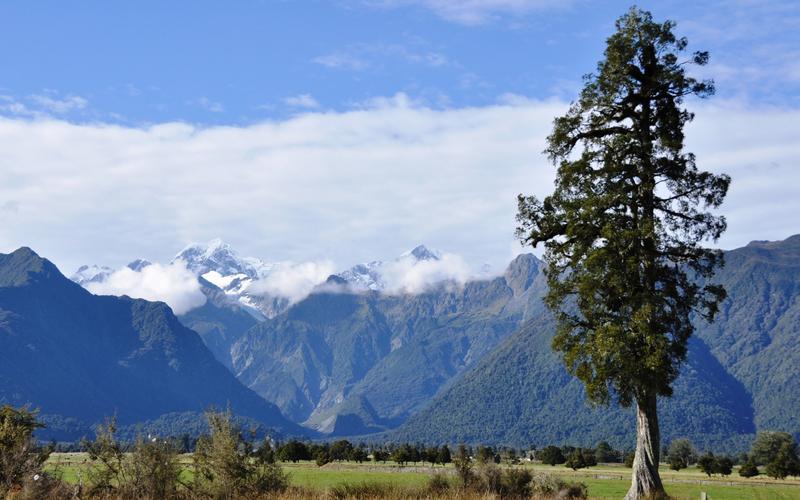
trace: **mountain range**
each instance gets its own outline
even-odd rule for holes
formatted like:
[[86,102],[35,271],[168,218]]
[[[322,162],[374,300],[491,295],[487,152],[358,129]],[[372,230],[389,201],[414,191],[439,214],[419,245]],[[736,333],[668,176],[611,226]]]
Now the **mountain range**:
[[0,403],[16,405],[32,404],[40,409],[51,424],[49,434],[60,438],[60,423],[84,433],[90,425],[116,415],[120,424],[132,424],[161,418],[166,415],[199,414],[211,406],[221,409],[230,408],[235,414],[251,418],[284,433],[300,435],[308,433],[285,418],[276,406],[264,400],[245,387],[216,359],[196,333],[180,323],[166,304],[125,297],[96,296],[64,277],[53,264],[26,247],[0,256]]
[[[301,424],[309,434],[437,443],[485,443],[521,446],[561,443],[590,446],[603,439],[621,448],[632,445],[634,421],[631,411],[613,406],[594,409],[586,403],[581,383],[569,376],[550,345],[555,325],[541,299],[546,290],[542,263],[530,253],[517,256],[500,276],[467,280],[445,279],[413,292],[390,286],[394,271],[441,264],[442,254],[420,246],[394,259],[360,265],[329,276],[305,297],[265,310],[253,284],[276,270],[275,265],[241,257],[229,246],[217,240],[208,245],[191,245],[174,258],[196,275],[206,303],[177,317],[185,332],[196,332],[227,377],[257,393],[273,412],[260,418],[295,433]],[[730,293],[715,323],[697,322],[687,361],[675,385],[675,396],[660,401],[664,440],[686,435],[699,445],[733,451],[744,449],[756,430],[785,430],[800,436],[800,298],[800,234],[779,242],[757,242],[725,253],[727,265],[714,276]],[[110,270],[86,266],[72,278],[105,280]],[[131,411],[135,419],[157,418],[153,413]],[[146,303],[127,298],[97,297],[93,299]],[[23,386],[15,394],[30,394],[31,389]],[[8,310],[0,294],[0,308]],[[80,344],[90,339],[75,337]],[[140,269],[150,263],[139,261]]]

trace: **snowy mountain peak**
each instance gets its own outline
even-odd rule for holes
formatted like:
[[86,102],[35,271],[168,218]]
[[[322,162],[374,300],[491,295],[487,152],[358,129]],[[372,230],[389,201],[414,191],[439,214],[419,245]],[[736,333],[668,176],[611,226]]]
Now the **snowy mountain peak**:
[[126,267],[136,272],[140,272],[143,269],[153,264],[151,262],[145,259],[137,259],[127,264]]
[[430,249],[423,245],[418,245],[418,246],[402,254],[401,254],[400,258],[405,258],[412,257],[419,261],[441,260],[441,253],[438,251]]
[[189,245],[176,255],[172,262],[182,260],[188,269],[198,275],[202,275],[211,271],[215,271],[224,276],[243,274],[251,278],[256,278],[271,267],[258,259],[241,257],[231,246],[220,239],[216,238],[205,244],[194,243]]
[[112,268],[106,266],[88,265],[83,265],[69,278],[82,286],[85,286],[91,283],[102,282],[110,275],[114,272]]

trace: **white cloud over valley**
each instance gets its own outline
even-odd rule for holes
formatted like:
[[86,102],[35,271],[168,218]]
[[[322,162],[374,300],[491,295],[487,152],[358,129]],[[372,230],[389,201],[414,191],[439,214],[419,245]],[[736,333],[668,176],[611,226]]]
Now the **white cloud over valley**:
[[[353,264],[392,255],[420,243],[457,254],[474,269],[486,262],[501,270],[511,258],[517,193],[547,195],[552,189],[554,169],[541,154],[554,117],[564,112],[568,103],[505,97],[493,106],[430,110],[408,96],[399,94],[347,112],[311,111],[282,120],[243,126],[198,127],[174,121],[140,128],[89,122],[80,124],[49,118],[0,118],[0,205],[13,202],[13,210],[3,210],[0,249],[28,245],[69,273],[83,263],[104,263],[118,268],[137,256],[164,262],[187,243],[221,237],[243,253],[271,261],[315,261],[317,267],[293,269],[264,287],[282,287],[296,276],[304,284],[327,272],[326,260],[340,270]],[[699,167],[732,175],[733,185],[722,211],[728,218],[729,230],[720,245],[729,249],[755,239],[781,239],[799,231],[795,217],[800,211],[798,155],[800,110],[750,106],[736,101],[689,102],[697,117],[687,130],[689,150],[697,153]],[[143,282],[123,281],[119,289],[150,290]],[[400,287],[415,287],[423,278],[411,276]]]
[[86,288],[96,295],[122,295],[154,301],[162,301],[168,304],[176,314],[180,315],[194,308],[201,306],[206,302],[206,298],[195,275],[185,268],[181,261],[169,265],[153,264],[147,266],[138,271],[125,267],[113,272],[102,282],[89,283]]

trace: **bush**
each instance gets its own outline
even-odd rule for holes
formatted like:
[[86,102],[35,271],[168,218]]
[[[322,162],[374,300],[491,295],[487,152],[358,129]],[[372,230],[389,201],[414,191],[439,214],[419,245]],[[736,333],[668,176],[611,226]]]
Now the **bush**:
[[10,491],[21,489],[32,478],[37,475],[43,477],[42,468],[51,453],[52,449],[38,447],[32,433],[37,429],[44,426],[36,420],[37,411],[29,411],[27,407],[15,408],[5,405],[0,408],[0,497],[4,497]]
[[696,453],[691,443],[688,439],[675,439],[670,445],[667,454],[667,460],[671,469],[677,471],[689,467],[695,460]]
[[472,470],[472,462],[466,447],[464,444],[460,444],[457,453],[453,459],[453,463],[460,481],[462,488],[468,488],[476,479],[476,478]]
[[432,496],[440,496],[449,491],[451,485],[447,478],[440,474],[435,474],[429,479],[425,489],[426,493]]
[[551,497],[555,496],[561,499],[583,499],[587,498],[587,487],[582,483],[567,483],[556,477],[546,474],[541,473],[533,475],[531,483],[531,489],[534,494],[538,496]]
[[214,498],[256,497],[274,492],[284,491],[288,485],[288,477],[277,464],[267,462],[252,450],[252,446],[243,439],[238,429],[232,424],[230,412],[222,413],[211,412],[207,414],[211,434],[200,437],[194,455],[195,482],[194,487],[197,494]]
[[122,497],[129,498],[171,499],[179,496],[179,478],[181,470],[178,462],[177,451],[169,442],[153,438],[149,440],[145,440],[140,437],[137,441],[131,453],[123,463],[125,482],[118,486]]
[[505,470],[502,476],[501,483],[501,493],[503,498],[515,499],[530,498],[532,491],[531,484],[533,477],[530,471],[523,469],[511,468]]
[[738,473],[742,477],[748,478],[757,476],[759,475],[759,471],[754,461],[748,459],[740,468]]

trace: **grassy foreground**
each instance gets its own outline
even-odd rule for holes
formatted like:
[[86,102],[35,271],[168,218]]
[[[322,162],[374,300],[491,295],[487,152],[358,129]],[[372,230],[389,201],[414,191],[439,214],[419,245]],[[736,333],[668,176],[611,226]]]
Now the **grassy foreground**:
[[[364,464],[346,463],[332,463],[320,468],[311,462],[282,463],[284,470],[290,473],[291,485],[317,491],[321,494],[325,491],[344,484],[380,483],[399,488],[409,487],[422,488],[433,474],[453,475],[453,467],[409,465],[402,467],[389,462],[385,464],[369,462]],[[661,472],[668,494],[677,499],[698,499],[701,492],[706,492],[711,500],[724,499],[739,500],[800,499],[800,480],[790,479],[779,481],[762,476],[748,479],[742,478],[735,471],[731,476],[709,478],[694,467],[677,472],[662,467]],[[560,466],[553,467],[539,464],[527,464],[519,466],[573,481],[580,481],[587,485],[590,498],[623,498],[630,484],[629,469],[614,465],[602,465],[577,471]],[[58,470],[66,482],[77,483],[84,477],[88,462],[87,454],[80,453],[54,453],[48,463],[49,470]],[[191,455],[183,455],[180,461],[185,464],[183,476],[185,480],[191,479]]]

